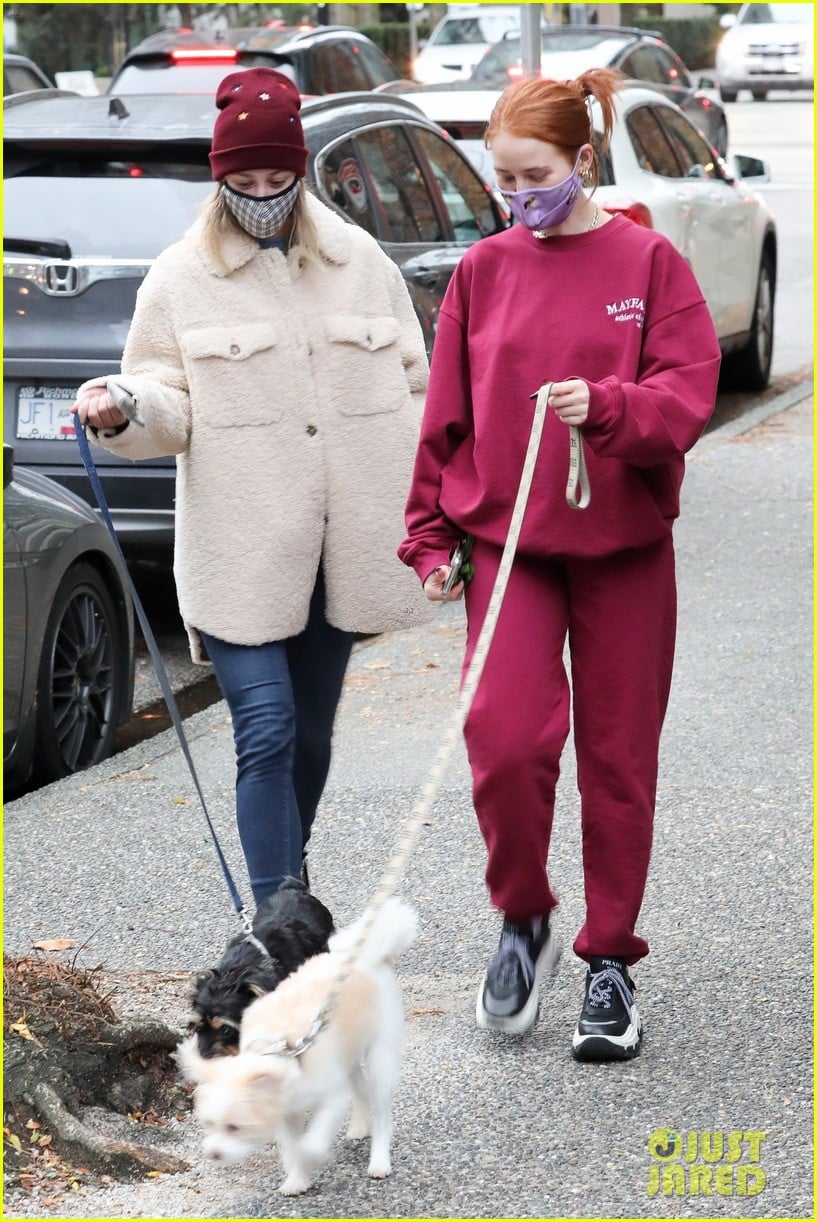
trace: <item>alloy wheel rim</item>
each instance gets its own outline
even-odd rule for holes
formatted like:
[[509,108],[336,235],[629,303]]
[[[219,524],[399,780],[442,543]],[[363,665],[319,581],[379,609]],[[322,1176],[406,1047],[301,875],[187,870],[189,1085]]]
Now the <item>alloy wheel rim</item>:
[[114,687],[113,645],[102,607],[92,593],[79,590],[66,607],[56,636],[51,677],[51,710],[58,749],[67,769],[72,772],[94,763],[112,718]]

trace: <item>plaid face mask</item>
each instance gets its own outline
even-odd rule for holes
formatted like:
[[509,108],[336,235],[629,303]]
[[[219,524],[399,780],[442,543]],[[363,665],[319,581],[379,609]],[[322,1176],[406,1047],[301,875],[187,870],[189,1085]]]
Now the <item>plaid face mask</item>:
[[253,196],[236,190],[223,183],[221,189],[222,195],[227,206],[240,226],[253,237],[260,239],[271,237],[280,229],[295,205],[303,180],[296,178],[292,184],[282,191],[270,196],[262,197]]

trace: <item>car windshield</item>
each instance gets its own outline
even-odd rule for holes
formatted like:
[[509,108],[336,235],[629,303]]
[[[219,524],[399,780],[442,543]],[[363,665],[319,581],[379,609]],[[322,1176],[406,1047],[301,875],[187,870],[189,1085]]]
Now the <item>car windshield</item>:
[[456,18],[444,21],[432,37],[431,41],[436,45],[471,44],[481,44],[497,42],[508,30],[518,28],[518,17],[484,14],[478,17]]
[[813,23],[813,10],[811,4],[768,3],[770,4],[749,4],[742,11],[738,19],[741,24],[762,24]]

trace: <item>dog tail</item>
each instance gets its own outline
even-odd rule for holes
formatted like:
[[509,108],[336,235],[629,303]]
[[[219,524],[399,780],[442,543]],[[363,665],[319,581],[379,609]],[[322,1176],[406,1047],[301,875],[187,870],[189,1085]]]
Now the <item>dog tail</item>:
[[[356,963],[363,967],[371,967],[393,960],[412,945],[418,933],[418,917],[414,908],[399,898],[393,897],[385,901],[372,927],[368,932],[363,943],[354,954]],[[357,922],[333,934],[329,941],[330,952],[338,954],[345,954],[352,950],[357,941],[361,927],[368,917],[366,912]]]

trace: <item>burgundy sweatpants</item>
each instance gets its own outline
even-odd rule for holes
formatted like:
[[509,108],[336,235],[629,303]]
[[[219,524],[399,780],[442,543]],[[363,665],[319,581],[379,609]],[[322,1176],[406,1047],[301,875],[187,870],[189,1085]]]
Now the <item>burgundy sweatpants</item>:
[[[572,948],[579,957],[616,956],[631,964],[649,952],[647,942],[635,934],[650,858],[657,779],[659,736],[669,696],[675,640],[676,602],[673,543],[670,537],[654,545],[596,559],[547,560],[517,557],[484,670],[464,732],[473,778],[473,801],[488,853],[486,880],[492,903],[514,922],[549,913],[557,902],[548,882],[547,863],[560,758],[569,731],[571,686],[582,825],[586,918]],[[467,667],[486,611],[500,559],[500,550],[478,542],[474,552],[474,576],[465,593],[468,625],[465,663]],[[570,653],[570,681],[563,662],[566,637]]]

